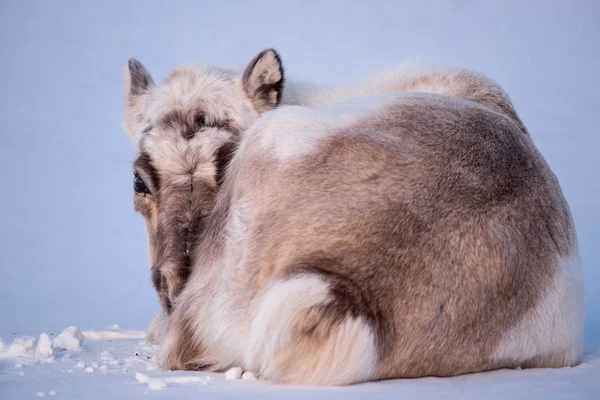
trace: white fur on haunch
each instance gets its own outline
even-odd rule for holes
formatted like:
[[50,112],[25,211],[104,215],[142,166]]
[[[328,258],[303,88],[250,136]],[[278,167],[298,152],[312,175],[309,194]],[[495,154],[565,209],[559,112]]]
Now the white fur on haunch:
[[[370,328],[361,318],[345,317],[343,321],[330,329],[326,338],[298,338],[298,325],[306,312],[313,307],[327,304],[332,301],[330,296],[329,285],[317,276],[306,275],[274,284],[260,299],[258,310],[251,324],[250,336],[245,355],[245,364],[248,369],[259,372],[262,377],[279,381],[327,385],[337,385],[367,380],[375,376],[377,356],[374,338]],[[312,354],[296,354],[304,350],[313,350]],[[323,343],[314,343],[319,340]]]
[[564,258],[559,258],[557,271],[552,285],[547,288],[542,300],[536,308],[524,316],[518,325],[505,334],[494,355],[496,360],[513,360],[521,362],[543,355],[561,358],[568,361],[564,364],[573,364],[580,358],[583,347],[585,302],[583,279],[578,252],[574,251],[571,256]]

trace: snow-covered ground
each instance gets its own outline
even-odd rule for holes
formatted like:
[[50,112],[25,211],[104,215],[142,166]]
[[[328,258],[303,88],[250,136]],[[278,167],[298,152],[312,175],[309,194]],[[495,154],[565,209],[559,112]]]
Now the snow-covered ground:
[[[515,397],[593,398],[598,392],[600,330],[600,257],[597,235],[600,230],[600,98],[600,45],[600,3],[591,1],[400,1],[262,1],[219,2],[134,0],[76,1],[0,1],[0,314],[0,335],[8,349],[15,338],[49,333],[45,343],[72,323],[87,331],[117,323],[127,329],[144,330],[159,306],[150,283],[146,238],[141,217],[133,212],[131,181],[134,151],[120,125],[123,106],[121,76],[126,59],[135,56],[148,66],[157,80],[182,62],[206,62],[222,66],[243,66],[263,48],[274,46],[280,51],[288,76],[328,83],[348,82],[409,57],[421,57],[426,63],[468,66],[497,80],[508,92],[535,141],[560,180],[575,217],[586,282],[586,342],[590,351],[581,367],[563,370],[502,371],[448,379],[426,379],[375,383],[340,389],[319,389],[319,396],[337,397],[496,398]],[[41,362],[14,369],[15,357],[0,358],[0,399],[35,398],[37,392],[64,398],[131,398],[137,395],[230,398],[243,393],[253,397],[314,397],[316,389],[272,387],[261,381],[225,381],[223,376],[212,376],[207,382],[169,383],[166,390],[153,391],[135,379],[134,371],[147,368],[134,351],[153,353],[136,339],[85,340],[82,351],[54,352],[54,363]],[[104,351],[111,353],[118,362],[102,371]],[[185,376],[146,370],[147,376]]]
[[[158,370],[155,363],[155,349],[142,340],[143,332],[112,329],[100,332],[83,332],[86,338],[81,349],[74,348],[69,350],[54,349],[53,353],[40,353],[33,338],[17,338],[16,343],[0,351],[0,394],[3,399],[23,399],[41,397],[54,397],[62,399],[130,399],[140,397],[190,399],[267,398],[304,399],[324,398],[331,399],[391,398],[398,399],[493,399],[597,399],[600,394],[600,348],[587,351],[580,366],[565,369],[503,370],[450,378],[430,378],[376,382],[340,388],[316,388],[273,385],[260,380],[242,379],[239,373],[223,374]],[[73,332],[64,332],[73,342],[78,342]]]

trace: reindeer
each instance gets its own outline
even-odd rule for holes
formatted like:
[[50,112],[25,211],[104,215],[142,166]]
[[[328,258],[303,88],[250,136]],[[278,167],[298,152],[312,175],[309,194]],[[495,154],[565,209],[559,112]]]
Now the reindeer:
[[158,86],[141,63],[131,58],[125,71],[125,128],[140,154],[134,164],[134,207],[143,215],[148,232],[152,275],[162,310],[149,328],[149,338],[159,344],[159,364],[166,369],[221,371],[238,365],[274,382],[319,385],[341,385],[388,378],[456,375],[502,368],[562,367],[575,365],[583,352],[584,294],[574,223],[557,179],[539,153],[505,92],[490,79],[468,70],[397,67],[353,87],[321,88],[306,84],[284,84],[284,71],[279,54],[271,48],[260,53],[243,72],[216,68],[184,67],[175,70]]

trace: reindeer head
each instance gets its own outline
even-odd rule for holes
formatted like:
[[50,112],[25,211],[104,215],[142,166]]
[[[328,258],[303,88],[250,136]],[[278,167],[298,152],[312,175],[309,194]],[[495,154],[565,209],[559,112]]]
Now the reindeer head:
[[134,59],[129,60],[125,73],[125,86],[126,106],[124,127],[140,153],[134,164],[134,177],[133,182],[135,207],[144,217],[149,239],[153,281],[164,309],[170,311],[171,303],[183,286],[194,262],[195,248],[202,234],[207,217],[212,211],[226,165],[233,154],[241,134],[260,114],[277,106],[281,98],[284,79],[282,65],[278,54],[271,48],[262,52],[248,65],[243,74],[216,68],[179,68],[170,73],[163,84],[155,85],[150,75],[142,64]]

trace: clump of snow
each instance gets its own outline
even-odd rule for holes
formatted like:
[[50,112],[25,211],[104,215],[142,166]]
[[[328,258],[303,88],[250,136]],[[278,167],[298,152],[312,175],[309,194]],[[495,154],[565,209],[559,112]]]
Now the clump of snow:
[[56,394],[57,393],[53,390],[52,390],[48,393],[50,397],[51,396],[55,396]]
[[115,330],[120,329],[120,326],[117,324],[112,324],[108,326],[107,325],[107,329],[113,329]]
[[116,360],[114,356],[110,351],[105,350],[100,353],[100,357],[101,361],[105,363],[109,363]]
[[0,338],[0,352],[2,352],[4,350],[5,346],[5,345],[2,340],[2,338]]
[[144,383],[148,383],[150,380],[150,378],[146,375],[140,372],[136,372],[135,375],[136,380],[139,382]]
[[53,356],[52,341],[48,334],[42,332],[39,336],[36,349],[35,351],[38,355],[45,356]]
[[91,366],[87,366],[89,367],[85,368],[85,372],[88,373],[92,373],[94,372],[94,368]]
[[13,342],[9,347],[7,352],[9,356],[14,357],[22,356],[23,355],[27,355],[33,348],[36,342],[36,338],[29,336],[23,336],[25,337],[16,338]]
[[54,339],[53,344],[54,348],[68,350],[81,350],[81,346],[85,339],[84,335],[81,332],[76,326],[70,326],[66,328]]
[[247,371],[242,374],[242,379],[245,380],[256,380],[256,376],[251,371]]
[[82,361],[78,361],[76,365],[77,368],[85,368],[85,363]]
[[12,343],[14,344],[11,344],[7,352],[8,356],[14,357],[25,354],[27,353],[27,349],[22,345],[17,343],[18,344]]
[[241,378],[242,376],[242,372],[243,372],[241,367],[234,367],[230,369],[225,373],[225,378],[228,380],[236,380]]
[[43,392],[36,392],[37,397],[41,397],[40,398],[45,396],[45,393]]
[[[8,347],[2,342],[2,346],[0,346],[0,358],[11,358],[15,360],[14,368],[18,369],[41,362],[46,363],[55,361],[51,348],[49,350],[48,347],[49,336],[42,334],[39,341],[36,342],[35,337],[27,336],[16,338],[13,341]],[[34,349],[37,343],[37,348]]]
[[148,383],[148,388],[151,390],[162,390],[166,388],[167,388],[167,384],[164,380],[160,379],[151,379]]

